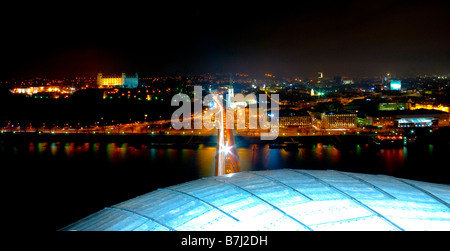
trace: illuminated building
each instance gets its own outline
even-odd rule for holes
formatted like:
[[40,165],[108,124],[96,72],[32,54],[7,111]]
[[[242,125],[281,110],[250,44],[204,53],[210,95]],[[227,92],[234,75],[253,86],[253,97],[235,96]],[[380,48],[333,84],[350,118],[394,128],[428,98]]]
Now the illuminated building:
[[368,117],[367,115],[366,121],[367,125],[370,125],[385,128],[389,128],[394,127],[394,117],[392,116],[374,115],[369,115]]
[[286,117],[280,117],[280,126],[283,127],[293,127],[291,126],[300,127],[311,127],[312,125],[312,120],[311,116],[288,116]]
[[438,125],[432,119],[426,118],[402,118],[395,121],[398,127],[429,127],[433,125],[433,124]]
[[379,175],[342,172],[330,170],[312,170],[282,169],[265,171],[243,172],[201,179],[157,190],[106,208],[66,227],[61,230],[96,231],[238,231],[276,230],[283,231],[364,230],[399,231],[450,230],[449,185],[424,182]]
[[354,84],[354,80],[348,77],[344,76],[341,78],[341,83],[344,85],[349,85]]
[[390,82],[390,90],[401,90],[401,80],[397,80],[391,79]]
[[318,72],[318,78],[317,82],[318,84],[322,82],[321,81],[323,80],[323,73],[322,72]]
[[357,114],[330,114],[322,113],[322,119],[321,117],[322,123],[322,127],[325,128],[335,129],[350,128],[356,128],[357,126]]
[[[232,108],[241,107],[247,107],[247,102],[240,102],[234,101],[236,102],[232,102],[231,99],[234,98],[234,88],[232,84],[231,80],[230,78],[230,83],[227,88],[228,89],[227,100],[227,105]],[[256,103],[256,100],[254,100],[252,101]]]
[[127,77],[125,73],[124,74],[123,72],[121,76],[117,75],[109,76],[103,76],[103,74],[102,73],[98,73],[97,78],[97,84],[99,88],[116,88],[120,87],[125,88],[137,88],[138,86],[138,74],[136,74],[132,77]]
[[378,108],[378,110],[382,111],[399,110],[405,110],[406,106],[406,103],[379,103]]
[[432,110],[425,110],[420,110],[405,111],[396,115],[395,117],[394,126],[397,127],[426,127],[435,126],[439,125],[439,121],[447,115],[446,113],[440,111]]
[[56,86],[41,86],[39,87],[18,88],[15,88],[11,90],[11,93],[18,94],[26,94],[31,95],[39,93],[50,92],[61,92],[60,87]]
[[410,107],[411,110],[425,109],[430,110],[436,110],[445,112],[449,113],[450,111],[450,107],[446,106],[443,106],[442,104],[435,106],[437,105],[427,104],[415,104],[415,105]]
[[345,85],[349,85],[354,84],[354,81],[351,79],[345,79],[347,80],[343,80],[343,84]]
[[438,123],[439,126],[450,126],[450,114],[448,113],[445,115],[440,117]]
[[54,86],[40,86],[38,87],[17,88],[15,88],[11,89],[11,93],[16,94],[21,94],[31,96],[39,94],[49,94],[48,97],[53,98],[58,98],[62,97],[64,98],[69,97],[69,93],[70,95],[73,91],[73,88]]
[[443,122],[447,122],[448,114],[444,112],[435,110],[423,110],[407,110],[385,111],[380,111],[372,113],[367,116],[367,121],[368,125],[383,127],[394,127],[398,128],[411,127],[423,127],[440,126],[444,126]]
[[[15,88],[11,90],[11,93],[16,94],[25,94],[30,95],[37,94],[39,91],[39,87],[30,87],[26,88]],[[42,89],[44,88],[43,86]]]
[[231,106],[232,102],[231,103],[231,98],[235,97],[234,96],[234,90],[231,80],[231,76],[230,78],[230,82],[227,89],[228,89],[227,101],[227,105],[230,106]]

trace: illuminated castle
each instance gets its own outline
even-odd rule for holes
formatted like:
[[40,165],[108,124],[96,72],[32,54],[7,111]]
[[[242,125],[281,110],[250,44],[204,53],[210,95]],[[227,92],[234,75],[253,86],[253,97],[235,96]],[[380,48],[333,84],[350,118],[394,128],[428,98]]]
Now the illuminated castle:
[[138,86],[138,76],[137,72],[133,77],[127,77],[125,73],[122,73],[122,75],[105,76],[104,77],[102,73],[98,73],[97,80],[97,84],[99,88],[115,88],[119,87],[126,88],[137,88]]

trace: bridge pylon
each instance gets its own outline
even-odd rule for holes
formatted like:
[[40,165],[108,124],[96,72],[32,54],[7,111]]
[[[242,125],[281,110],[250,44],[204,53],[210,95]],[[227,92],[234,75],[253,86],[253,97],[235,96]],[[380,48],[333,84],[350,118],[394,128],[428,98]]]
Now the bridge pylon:
[[[226,116],[224,106],[220,106],[221,110],[222,116],[219,116],[219,126],[217,140],[215,174],[217,176],[223,175],[231,173],[241,172],[240,162],[235,141],[233,129],[226,128]],[[227,101],[227,108],[231,103],[230,99],[233,94],[233,88],[230,83]],[[234,109],[232,114],[228,114],[234,116]]]

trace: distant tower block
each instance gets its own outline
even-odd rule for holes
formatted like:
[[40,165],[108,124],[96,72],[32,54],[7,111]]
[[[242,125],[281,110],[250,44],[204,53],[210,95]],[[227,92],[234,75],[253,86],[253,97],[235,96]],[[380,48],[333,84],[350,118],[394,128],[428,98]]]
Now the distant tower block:
[[323,79],[323,73],[322,72],[318,72],[318,78],[317,83],[321,83]]

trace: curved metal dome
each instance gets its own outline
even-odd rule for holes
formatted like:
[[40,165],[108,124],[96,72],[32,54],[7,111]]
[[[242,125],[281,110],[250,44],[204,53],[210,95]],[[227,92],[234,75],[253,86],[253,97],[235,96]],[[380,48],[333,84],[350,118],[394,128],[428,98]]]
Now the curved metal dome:
[[283,169],[277,170],[239,173],[202,179],[154,191],[138,197],[104,209],[73,224],[61,230],[241,230],[450,230],[450,186],[396,178],[388,176],[331,171]]

